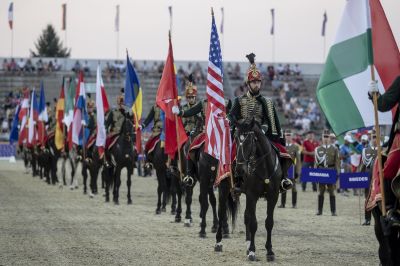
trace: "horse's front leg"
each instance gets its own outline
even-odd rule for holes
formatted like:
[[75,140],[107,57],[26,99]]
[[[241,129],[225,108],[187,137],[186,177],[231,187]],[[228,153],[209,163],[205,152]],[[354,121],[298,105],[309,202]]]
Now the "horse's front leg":
[[247,249],[248,254],[247,256],[250,261],[255,261],[256,257],[255,252],[255,236],[257,229],[258,223],[257,225],[256,213],[256,209],[257,199],[254,197],[250,195],[246,194],[246,208],[245,213],[246,235],[246,239],[248,248]]
[[185,226],[190,227],[192,223],[191,209],[193,190],[194,185],[192,186],[185,186],[185,188],[184,188],[186,193],[185,197],[186,209],[185,222]]
[[206,182],[204,177],[201,178],[200,187],[200,193],[199,197],[200,205],[200,215],[201,221],[200,225],[201,229],[199,233],[199,236],[202,238],[206,237],[206,215],[209,206],[207,197],[208,191],[208,182]]
[[[271,199],[268,199],[267,208],[267,216],[265,222],[265,226],[267,233],[267,238],[266,242],[265,247],[267,251],[266,258],[267,256],[267,261],[274,261],[275,259],[275,255],[272,249],[272,231],[274,224],[274,210],[278,199],[278,195],[277,195]],[[271,195],[273,194],[268,194]]]
[[87,194],[87,181],[88,177],[87,170],[87,165],[83,160],[82,162],[82,168],[81,173],[83,177],[83,193],[86,194]]
[[128,191],[127,196],[128,199],[127,204],[132,204],[131,193],[131,178],[133,171],[133,167],[132,167],[128,169],[127,174],[127,187]]
[[118,167],[115,171],[113,176],[114,180],[113,200],[116,206],[117,205],[119,204],[119,189],[121,182],[121,169]]

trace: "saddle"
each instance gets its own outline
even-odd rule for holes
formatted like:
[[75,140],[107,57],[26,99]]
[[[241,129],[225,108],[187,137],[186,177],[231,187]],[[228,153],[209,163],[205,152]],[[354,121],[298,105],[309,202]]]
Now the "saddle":
[[119,137],[119,134],[117,133],[111,133],[111,134],[107,136],[106,141],[106,150],[110,150],[117,141]]
[[145,146],[145,152],[148,154],[152,152],[155,148],[157,144],[160,140],[160,135],[156,135],[158,136],[151,137],[147,142]]

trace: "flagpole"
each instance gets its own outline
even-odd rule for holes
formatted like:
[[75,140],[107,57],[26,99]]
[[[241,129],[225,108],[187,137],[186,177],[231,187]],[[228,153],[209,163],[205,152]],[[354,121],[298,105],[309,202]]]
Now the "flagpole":
[[[382,161],[382,153],[381,142],[380,138],[381,138],[379,123],[378,117],[377,100],[377,94],[379,93],[373,93],[374,116],[375,122],[375,130],[376,134],[378,162],[379,178],[380,184],[381,198],[382,198],[381,202],[381,206],[382,216],[386,216],[385,192],[384,190]],[[370,64],[371,76],[371,81],[375,82],[375,79],[374,64]]]
[[116,59],[119,59],[119,29],[116,34]]
[[326,55],[326,36],[324,33],[323,44],[323,63],[325,61]]
[[11,58],[13,58],[13,49],[14,37],[14,33],[13,35],[14,31],[12,27],[11,32]]
[[[177,145],[178,161],[179,177],[181,181],[182,179],[182,174],[181,157],[179,145],[179,128],[178,121],[178,117],[175,113],[175,123],[176,133]],[[174,99],[174,105],[177,106],[178,106],[178,102],[177,99]]]

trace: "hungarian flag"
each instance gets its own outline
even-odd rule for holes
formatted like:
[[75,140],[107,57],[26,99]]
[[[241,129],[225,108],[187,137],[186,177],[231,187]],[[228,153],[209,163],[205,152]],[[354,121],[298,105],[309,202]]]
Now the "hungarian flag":
[[62,85],[59,98],[58,97],[56,108],[56,119],[55,140],[55,144],[57,149],[60,150],[64,149],[64,128],[63,119],[64,121],[65,95],[64,89],[65,83],[65,78],[63,78]]
[[[317,98],[321,107],[335,134],[339,135],[350,130],[374,125],[374,111],[373,106],[367,95],[368,91],[368,84],[371,79],[371,65],[374,64],[375,78],[378,82],[378,86],[381,93],[385,91],[400,72],[400,60],[399,51],[384,12],[378,0],[349,0],[346,4],[334,43],[330,49],[326,63],[317,87]],[[392,115],[388,113],[379,113],[379,125],[392,124]]]
[[21,104],[21,109],[19,113],[20,129],[19,133],[18,144],[21,145],[27,141],[28,133],[28,118],[29,110],[30,102],[29,104],[30,94],[28,89],[24,89],[23,94],[23,98]]
[[[187,138],[185,130],[183,126],[182,119],[172,113],[172,108],[174,105],[178,105],[178,96],[174,63],[172,46],[171,39],[169,36],[169,50],[167,59],[164,68],[157,93],[156,99],[156,103],[165,113],[165,152],[169,157],[173,159],[177,150],[186,142]],[[179,140],[179,146],[178,144],[177,137]]]
[[96,147],[97,145],[100,157],[101,158],[103,157],[106,139],[106,131],[104,122],[105,118],[105,114],[109,111],[109,105],[106,94],[103,81],[101,75],[101,69],[99,64],[97,69],[96,88],[96,96],[97,124]]

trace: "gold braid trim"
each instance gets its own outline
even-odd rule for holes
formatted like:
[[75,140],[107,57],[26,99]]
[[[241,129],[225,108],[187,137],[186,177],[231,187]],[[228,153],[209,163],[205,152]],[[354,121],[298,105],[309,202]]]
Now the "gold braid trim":
[[266,99],[268,114],[271,124],[272,135],[273,134],[278,134],[276,126],[276,123],[274,115],[274,110],[272,101],[270,99]]

